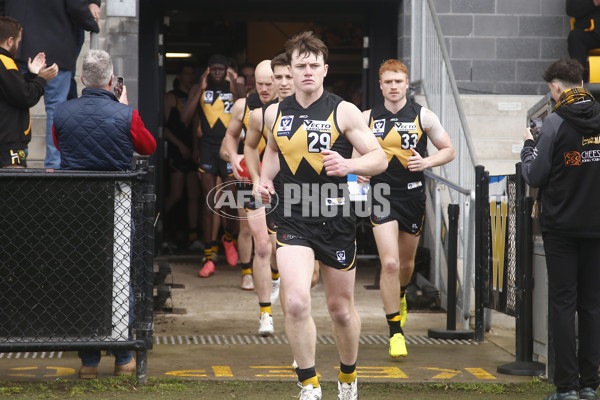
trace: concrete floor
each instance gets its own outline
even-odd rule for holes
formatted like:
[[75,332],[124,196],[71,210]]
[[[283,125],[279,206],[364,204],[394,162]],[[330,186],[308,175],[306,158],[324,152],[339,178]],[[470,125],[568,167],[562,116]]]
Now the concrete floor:
[[[283,327],[283,317],[279,303],[273,307],[275,327],[275,336],[261,339],[257,334],[259,312],[256,292],[240,290],[240,268],[231,268],[222,261],[218,261],[215,275],[206,279],[197,278],[200,262],[199,256],[180,256],[162,260],[170,262],[172,271],[165,281],[173,287],[170,297],[165,304],[169,312],[155,313],[154,347],[148,354],[148,377],[183,377],[187,379],[297,380],[292,365],[292,358]],[[504,375],[497,372],[498,367],[515,361],[515,340],[514,319],[494,312],[492,329],[486,336],[484,342],[431,340],[427,335],[428,328],[446,328],[446,314],[439,312],[409,312],[405,331],[408,349],[408,358],[392,360],[387,353],[388,330],[378,290],[368,290],[364,286],[372,285],[377,268],[375,261],[361,261],[358,268],[355,295],[356,306],[362,322],[361,341],[357,366],[359,379],[363,382],[467,382],[514,383],[531,381],[529,376]],[[75,379],[79,361],[74,352],[42,353],[0,353],[0,380],[43,380],[61,378]],[[336,381],[339,363],[328,314],[326,309],[323,286],[321,282],[313,290],[313,315],[317,328],[317,369],[323,380]],[[111,376],[113,367],[113,357],[103,357],[100,367],[100,378]]]

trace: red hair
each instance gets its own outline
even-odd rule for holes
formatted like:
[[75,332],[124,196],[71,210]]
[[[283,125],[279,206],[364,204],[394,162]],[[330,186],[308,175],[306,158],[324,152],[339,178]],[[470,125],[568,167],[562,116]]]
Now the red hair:
[[379,71],[379,79],[381,79],[383,73],[388,71],[395,72],[400,72],[404,73],[408,78],[408,70],[405,64],[398,60],[394,59],[390,59],[385,61],[381,64]]

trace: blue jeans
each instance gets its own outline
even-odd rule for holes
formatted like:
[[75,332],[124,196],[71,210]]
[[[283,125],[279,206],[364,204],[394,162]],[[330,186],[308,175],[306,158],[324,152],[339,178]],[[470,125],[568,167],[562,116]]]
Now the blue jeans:
[[[85,351],[79,351],[78,354],[81,360],[83,366],[90,367],[94,367],[99,365],[101,358],[101,352],[97,350],[87,350]],[[115,365],[124,365],[128,363],[132,360],[133,356],[132,351],[128,350],[115,350],[111,352],[115,355]]]
[[59,71],[58,75],[54,78],[47,82],[44,94],[44,99],[46,115],[46,145],[45,168],[51,168],[60,169],[60,153],[54,145],[52,132],[53,120],[55,109],[58,104],[66,101],[70,88],[72,73],[71,71]]
[[[101,352],[98,350],[83,350],[78,352],[78,355],[82,362],[82,365],[88,367],[94,367],[99,365],[101,358]],[[133,357],[133,352],[129,350],[113,350],[112,353],[115,357],[115,365],[124,365],[130,362]],[[133,340],[133,337],[131,329],[134,319],[134,297],[133,288],[130,282],[129,287],[129,340]]]

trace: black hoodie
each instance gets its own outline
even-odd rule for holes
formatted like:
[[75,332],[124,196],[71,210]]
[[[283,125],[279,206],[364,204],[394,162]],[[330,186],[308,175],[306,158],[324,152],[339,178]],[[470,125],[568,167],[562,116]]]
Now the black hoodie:
[[542,232],[549,231],[559,234],[580,237],[600,237],[600,214],[598,207],[600,196],[600,103],[589,100],[563,105],[545,118],[540,134],[536,141],[527,140],[521,152],[522,174],[529,186],[541,188],[540,220]]

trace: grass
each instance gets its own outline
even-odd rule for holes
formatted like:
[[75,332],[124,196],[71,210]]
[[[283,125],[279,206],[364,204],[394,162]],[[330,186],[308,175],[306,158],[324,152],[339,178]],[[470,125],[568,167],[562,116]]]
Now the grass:
[[[253,399],[270,400],[295,399],[299,391],[290,382],[264,381],[209,381],[187,380],[172,378],[150,378],[146,384],[138,384],[133,377],[84,381],[74,380],[61,380],[38,382],[0,382],[0,397],[8,399],[142,399],[154,400],[159,399],[179,400],[204,399],[218,400],[227,399]],[[505,398],[518,399],[540,399],[552,391],[554,387],[534,377],[530,382],[523,384],[463,384],[451,383],[417,384],[379,383],[365,383],[359,384],[360,397],[366,399],[384,400],[393,399],[414,400],[428,398],[459,399],[463,400],[476,399],[480,400]],[[332,398],[337,389],[335,382],[322,382],[324,398]]]

